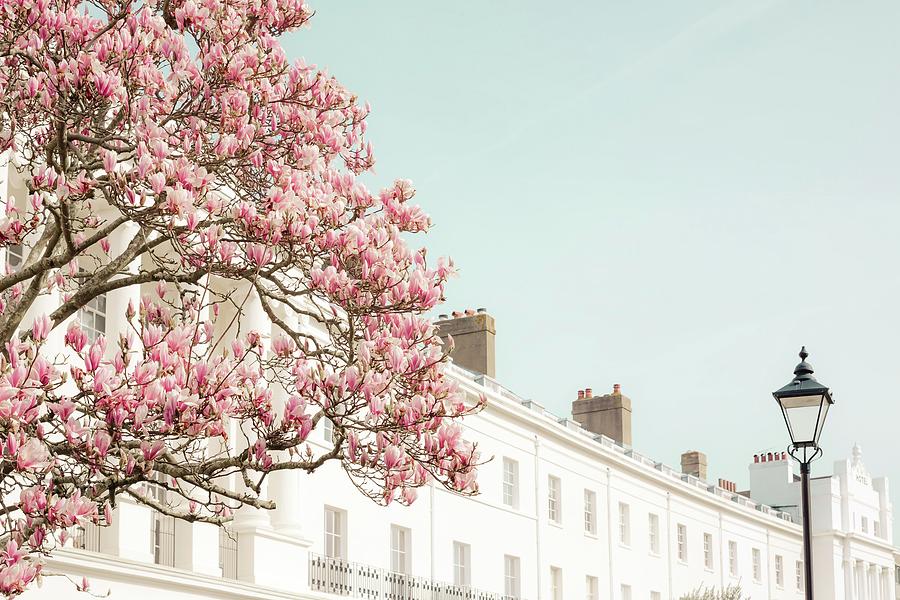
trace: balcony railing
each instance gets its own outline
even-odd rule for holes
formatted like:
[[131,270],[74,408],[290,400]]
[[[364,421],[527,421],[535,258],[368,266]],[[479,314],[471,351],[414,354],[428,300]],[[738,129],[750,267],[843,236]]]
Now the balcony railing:
[[309,566],[309,582],[311,590],[337,595],[368,600],[523,600],[517,597],[477,590],[467,586],[460,586],[393,572],[375,567],[310,553]]

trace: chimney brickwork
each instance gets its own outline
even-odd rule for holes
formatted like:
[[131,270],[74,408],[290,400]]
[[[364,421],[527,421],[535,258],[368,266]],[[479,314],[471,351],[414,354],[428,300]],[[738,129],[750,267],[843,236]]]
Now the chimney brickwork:
[[449,335],[453,338],[454,345],[451,356],[455,364],[466,369],[495,378],[495,342],[496,330],[494,318],[488,314],[485,309],[481,308],[477,311],[469,310],[463,312],[454,312],[452,316],[440,315],[440,319],[436,323],[442,341],[446,349]]
[[620,386],[616,384],[612,393],[601,396],[593,396],[592,387],[579,392],[577,398],[572,404],[572,414],[574,419],[581,424],[583,428],[596,434],[602,434],[626,446],[632,446],[632,409],[631,400],[621,393]]
[[698,451],[689,451],[681,454],[681,463],[682,473],[694,476],[704,481],[707,481],[707,470],[708,464],[706,455]]

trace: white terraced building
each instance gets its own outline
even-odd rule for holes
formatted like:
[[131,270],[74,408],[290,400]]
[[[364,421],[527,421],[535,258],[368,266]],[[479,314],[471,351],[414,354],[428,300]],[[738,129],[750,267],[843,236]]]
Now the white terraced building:
[[[468,394],[487,396],[488,409],[464,421],[470,435],[493,460],[481,469],[481,495],[464,499],[438,487],[426,488],[412,507],[378,507],[360,495],[335,464],[312,475],[286,474],[267,490],[280,507],[273,512],[239,512],[228,536],[210,526],[167,521],[144,507],[123,501],[112,527],[85,531],[76,548],[60,552],[49,562],[53,570],[91,578],[93,592],[111,591],[114,598],[357,598],[390,600],[499,599],[673,599],[701,585],[724,587],[737,582],[752,599],[802,599],[801,531],[798,522],[799,485],[791,461],[780,455],[756,456],[750,466],[750,491],[738,493],[730,481],[705,482],[705,458],[695,451],[682,457],[687,474],[642,455],[621,442],[630,439],[630,401],[617,390],[601,397],[580,393],[573,408],[582,423],[614,427],[607,433],[591,431],[575,420],[556,418],[534,402],[525,401],[504,389],[487,373],[493,370],[493,320],[484,312],[444,320],[444,329],[453,331],[461,354],[451,372]],[[896,598],[891,506],[886,478],[870,478],[855,447],[852,459],[836,462],[833,475],[812,480],[815,592],[818,599],[886,600]],[[79,597],[69,582],[51,577],[41,589],[26,593],[28,599]],[[311,436],[324,444],[330,433],[325,427]]]
[[[265,493],[278,503],[275,511],[240,510],[227,533],[209,525],[175,521],[121,498],[111,527],[85,529],[70,547],[49,558],[47,570],[90,579],[93,593],[111,592],[113,598],[191,600],[203,598],[238,599],[496,600],[514,598],[533,600],[674,600],[700,585],[724,587],[737,582],[752,599],[802,599],[801,535],[797,511],[800,490],[790,461],[779,455],[756,456],[750,464],[750,491],[739,493],[730,481],[706,482],[706,458],[698,452],[685,453],[679,470],[641,455],[631,448],[631,402],[618,388],[600,397],[584,389],[573,403],[573,418],[557,418],[536,403],[516,397],[494,381],[494,321],[484,312],[443,319],[440,327],[457,341],[451,373],[468,395],[486,395],[488,408],[464,421],[468,434],[492,460],[480,470],[481,495],[465,499],[436,486],[423,489],[413,507],[378,507],[359,494],[335,463],[311,475],[280,472],[271,478]],[[892,513],[887,479],[869,477],[856,447],[850,460],[836,462],[833,475],[812,480],[815,591],[817,600],[884,600],[896,598]],[[96,300],[82,316],[96,332],[116,340],[122,325],[112,315],[122,315],[135,290],[125,289]],[[66,578],[52,577],[23,596],[29,600],[83,597]],[[248,313],[246,327],[267,332],[271,327],[260,310]],[[16,183],[0,176],[0,201],[12,193],[24,198]],[[27,257],[27,249],[15,248],[4,258],[14,265]],[[310,436],[324,447],[331,434],[324,425]],[[127,243],[127,231],[112,239],[115,246]]]

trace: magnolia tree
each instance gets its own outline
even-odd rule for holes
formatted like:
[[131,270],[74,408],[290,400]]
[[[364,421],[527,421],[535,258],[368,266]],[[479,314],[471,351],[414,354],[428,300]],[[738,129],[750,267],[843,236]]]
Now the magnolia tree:
[[[15,597],[41,576],[42,556],[63,545],[76,526],[108,523],[117,497],[128,496],[176,518],[222,525],[239,506],[274,508],[261,490],[265,476],[286,468],[311,472],[332,459],[339,462],[359,488],[379,502],[413,502],[416,488],[432,480],[463,493],[475,493],[476,450],[461,437],[458,418],[480,407],[481,401],[467,404],[441,370],[446,358],[432,324],[422,315],[440,301],[451,266],[409,248],[403,238],[427,230],[430,219],[410,201],[414,189],[403,181],[374,194],[356,179],[374,164],[364,136],[368,109],[334,79],[301,62],[289,64],[277,38],[307,22],[312,13],[302,0],[0,0],[0,147],[21,179],[24,193],[9,199],[0,228],[0,246],[23,251],[24,259],[0,279],[0,478],[0,592]],[[135,299],[107,318],[122,325],[115,337],[94,337],[78,316],[91,301],[130,290]],[[334,425],[333,447],[317,452],[305,442],[318,421],[328,418]],[[167,501],[146,493],[147,481],[166,490]],[[264,313],[272,331],[246,327]]]

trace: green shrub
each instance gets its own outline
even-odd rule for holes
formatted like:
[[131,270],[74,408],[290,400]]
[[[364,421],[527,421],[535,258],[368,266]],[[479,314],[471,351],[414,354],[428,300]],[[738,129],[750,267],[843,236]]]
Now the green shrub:
[[724,589],[718,589],[711,587],[700,587],[686,595],[682,595],[679,600],[742,600],[744,599],[741,587],[738,585],[730,585]]

